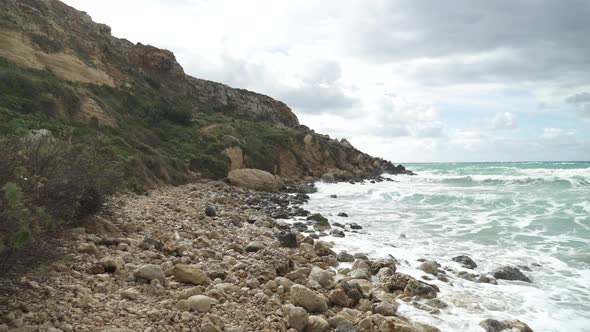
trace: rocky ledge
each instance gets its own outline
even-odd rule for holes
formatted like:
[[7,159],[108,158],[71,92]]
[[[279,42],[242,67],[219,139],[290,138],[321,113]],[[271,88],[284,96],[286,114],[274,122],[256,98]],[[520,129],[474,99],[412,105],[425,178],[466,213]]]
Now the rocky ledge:
[[[144,331],[336,331],[340,332],[371,331],[432,332],[439,328],[405,319],[398,311],[399,301],[413,302],[432,310],[446,307],[438,298],[439,287],[395,271],[399,261],[392,257],[373,260],[361,253],[334,252],[330,243],[319,240],[323,226],[331,227],[321,216],[300,208],[308,197],[302,193],[263,193],[230,186],[222,182],[204,181],[183,186],[159,188],[144,196],[128,195],[114,199],[109,216],[88,218],[78,227],[70,230],[61,243],[66,254],[62,259],[35,269],[27,275],[0,280],[2,284],[11,284],[20,291],[1,302],[0,331],[101,331],[105,332]],[[484,320],[480,326],[488,332],[509,328],[531,331],[523,322]],[[422,267],[426,273],[436,274],[436,262],[425,261]],[[292,216],[305,217],[306,223],[290,224],[280,220]],[[457,262],[470,266],[476,263],[464,257],[458,257]],[[348,231],[358,229],[349,224]]]

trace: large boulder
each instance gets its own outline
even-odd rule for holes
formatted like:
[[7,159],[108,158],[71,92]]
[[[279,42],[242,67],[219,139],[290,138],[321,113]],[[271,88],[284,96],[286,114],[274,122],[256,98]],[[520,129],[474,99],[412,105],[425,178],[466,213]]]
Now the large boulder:
[[230,184],[237,186],[255,190],[273,192],[278,191],[282,186],[282,181],[279,177],[265,171],[257,169],[237,169],[230,172],[227,177]]
[[469,256],[465,255],[460,255],[455,257],[454,258],[453,256],[452,261],[459,263],[464,267],[469,269],[473,269],[477,267],[477,265]]
[[296,284],[291,287],[290,294],[290,299],[293,305],[302,307],[309,312],[324,312],[328,310],[328,299],[324,296],[307,288],[307,287],[300,285]]
[[498,268],[492,272],[493,277],[497,279],[510,280],[516,280],[528,282],[533,282],[517,268],[512,266],[504,266],[499,268]]

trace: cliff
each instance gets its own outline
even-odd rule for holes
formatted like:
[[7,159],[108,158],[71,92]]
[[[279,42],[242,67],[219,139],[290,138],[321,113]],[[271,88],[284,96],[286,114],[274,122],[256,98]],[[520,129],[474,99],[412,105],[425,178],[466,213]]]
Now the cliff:
[[231,169],[247,167],[262,169],[289,179],[317,179],[326,173],[340,179],[369,176],[386,171],[394,173],[406,172],[391,163],[362,153],[346,142],[340,142],[318,134],[299,124],[298,119],[288,106],[267,96],[186,75],[172,52],[113,37],[108,26],[93,22],[90,16],[55,0],[0,0],[0,74],[5,83],[0,95],[0,120],[5,121],[4,134],[14,134],[33,129],[50,129],[55,136],[74,132],[83,138],[98,137],[97,141],[116,158],[120,157],[134,169],[130,172],[142,182],[184,182],[190,172],[199,172],[208,177],[221,178]]

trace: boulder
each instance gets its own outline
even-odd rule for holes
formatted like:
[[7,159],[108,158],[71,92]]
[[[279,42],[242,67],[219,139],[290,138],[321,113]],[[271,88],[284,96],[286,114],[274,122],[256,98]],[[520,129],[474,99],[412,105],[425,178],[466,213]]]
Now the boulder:
[[211,205],[208,205],[205,209],[205,214],[210,217],[215,217],[217,214],[215,207]]
[[310,316],[308,319],[308,323],[305,330],[307,332],[325,332],[329,331],[330,327],[330,325],[326,319],[324,317],[320,316]]
[[375,314],[379,314],[385,316],[394,316],[396,313],[398,308],[398,304],[395,302],[391,303],[387,302],[382,302],[375,304],[373,307],[373,311]]
[[146,280],[144,281],[159,280],[162,284],[165,280],[165,275],[163,269],[159,265],[151,264],[147,264],[142,266],[135,271],[134,275],[137,279]]
[[278,191],[282,186],[282,182],[279,177],[265,171],[257,169],[237,169],[230,172],[229,173],[227,178],[230,184],[237,186],[255,190],[273,192]]
[[286,231],[282,231],[282,232],[275,234],[275,236],[279,241],[280,242],[282,247],[293,248],[297,248],[298,246],[296,234]]
[[345,237],[345,233],[341,230],[339,229],[332,229],[329,234],[335,237],[339,237],[340,238]]
[[188,298],[188,304],[190,309],[194,311],[203,312],[209,312],[212,306],[213,305],[218,303],[218,301],[210,297],[203,295],[195,295]]
[[322,287],[326,288],[330,287],[333,283],[334,277],[332,273],[326,270],[324,270],[316,266],[314,266],[311,271],[309,275],[309,280],[312,280],[318,282]]
[[438,265],[435,261],[427,260],[428,261],[424,261],[418,268],[425,272],[436,276],[437,274],[438,276]]
[[324,312],[328,310],[328,301],[326,297],[318,293],[311,290],[306,287],[301,285],[296,284],[291,287],[290,294],[290,299],[293,304],[304,308],[309,312]]
[[309,316],[307,312],[304,308],[289,304],[283,306],[283,310],[285,313],[289,326],[299,332],[304,331],[304,330],[308,323],[308,318]]
[[345,251],[341,251],[337,256],[337,260],[340,262],[354,262],[355,259],[354,259],[353,255],[350,254]]
[[266,247],[262,242],[256,241],[252,241],[246,246],[245,251],[248,252],[257,252],[265,248]]
[[523,281],[531,283],[532,281],[517,268],[512,266],[505,266],[498,268],[492,272],[493,277],[497,279],[510,280],[514,280]]
[[190,283],[196,285],[209,285],[210,281],[209,277],[200,269],[195,266],[191,265],[183,264],[176,264],[172,270],[172,274],[173,274],[176,281],[184,283]]
[[464,267],[469,269],[473,269],[477,267],[477,264],[468,256],[464,255],[460,255],[452,258],[452,261],[459,263]]
[[523,322],[519,320],[510,320],[500,321],[492,319],[487,319],[478,324],[487,332],[498,332],[506,330],[510,330],[514,331],[515,330],[521,332],[534,332],[528,325]]

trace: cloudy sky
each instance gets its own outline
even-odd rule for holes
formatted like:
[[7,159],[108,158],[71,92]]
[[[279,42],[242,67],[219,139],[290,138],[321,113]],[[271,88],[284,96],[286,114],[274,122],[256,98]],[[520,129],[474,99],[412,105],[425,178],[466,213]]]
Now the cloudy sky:
[[533,0],[454,0],[450,1],[382,0],[267,1],[257,0],[65,0],[71,5],[90,14],[95,21],[108,24],[115,36],[172,50],[188,74],[267,94],[288,104],[305,124],[319,132],[349,140],[360,149],[396,162],[437,161],[586,160],[590,160],[590,0],[551,1]]

